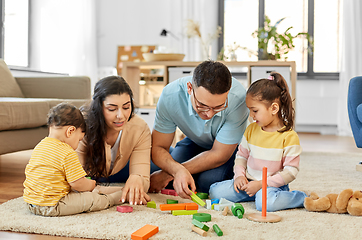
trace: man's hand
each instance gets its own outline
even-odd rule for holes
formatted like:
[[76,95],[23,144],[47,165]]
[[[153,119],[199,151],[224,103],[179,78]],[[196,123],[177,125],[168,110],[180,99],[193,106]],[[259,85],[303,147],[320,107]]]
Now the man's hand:
[[172,176],[165,172],[161,170],[160,170],[151,174],[150,179],[150,185],[149,192],[151,193],[155,192],[157,193],[164,189],[173,178]]
[[187,199],[191,199],[190,194],[191,196],[191,193],[189,187],[190,185],[192,193],[193,192],[195,192],[196,188],[194,180],[192,176],[188,170],[185,167],[181,166],[176,172],[174,179],[173,186],[178,195],[183,198]]
[[255,195],[262,187],[262,181],[250,181],[249,183],[243,186],[240,190],[244,191],[251,197]]
[[244,176],[240,176],[238,177],[234,180],[234,188],[237,193],[239,193],[239,189],[241,190],[243,187],[244,186],[249,183],[248,179]]

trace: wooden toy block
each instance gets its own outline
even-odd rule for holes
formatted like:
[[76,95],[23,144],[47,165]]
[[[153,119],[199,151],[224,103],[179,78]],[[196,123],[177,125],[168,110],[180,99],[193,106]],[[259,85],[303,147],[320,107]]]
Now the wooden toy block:
[[218,236],[222,236],[223,234],[223,233],[217,224],[215,224],[214,223],[213,228],[215,232]]
[[199,192],[195,194],[201,199],[208,199],[208,194],[207,193]]
[[215,204],[214,206],[214,210],[221,211],[226,207],[232,207],[233,205],[233,203],[229,204],[231,203],[227,203],[225,204]]
[[214,211],[215,205],[219,205],[217,204],[212,204],[211,207],[212,211],[213,209]]
[[196,211],[198,210],[174,210],[173,209],[172,214],[176,216],[179,215],[192,215],[198,212]]
[[222,215],[226,216],[228,213],[229,208],[227,205],[222,212]]
[[192,226],[191,228],[192,230],[193,231],[204,237],[207,236],[207,232],[193,225]]
[[186,205],[183,203],[180,203],[176,204],[160,204],[160,210],[163,211],[182,210],[186,210]]
[[219,199],[211,199],[211,204],[219,204]]
[[156,203],[153,201],[149,201],[151,202],[147,202],[147,207],[151,208],[155,208],[156,210]]
[[192,224],[201,229],[205,231],[208,231],[209,229],[209,227],[203,223],[195,219],[193,219],[192,222]]
[[123,213],[133,212],[133,207],[129,206],[117,206],[117,211]]
[[219,203],[220,204],[228,204],[232,205],[235,203],[233,202],[232,202],[224,198],[220,198]]
[[175,196],[179,196],[178,195],[175,190],[171,189],[162,189],[161,192],[163,194]]
[[194,214],[193,215],[193,219],[195,219],[201,222],[207,222],[211,221],[211,215],[207,213],[196,213]]
[[167,204],[178,204],[178,200],[168,199],[167,200]]
[[205,206],[205,202],[199,198],[196,194],[191,191],[192,195],[191,196],[192,201],[193,201],[198,204],[202,206]]
[[199,209],[198,204],[194,203],[185,203],[186,209],[184,210],[198,210]]
[[169,195],[169,189],[162,189],[161,192],[163,194]]
[[159,228],[156,226],[151,225],[147,224],[133,233],[132,232],[131,239],[134,240],[145,240],[149,238],[155,234],[159,232]]
[[171,189],[170,189],[168,193],[168,195],[178,196],[178,195],[175,190]]
[[210,210],[211,210],[211,200],[206,200],[206,208]]

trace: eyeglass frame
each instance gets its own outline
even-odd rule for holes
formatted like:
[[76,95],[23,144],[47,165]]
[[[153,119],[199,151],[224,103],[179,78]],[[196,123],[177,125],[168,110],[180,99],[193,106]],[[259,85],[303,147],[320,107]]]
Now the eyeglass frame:
[[[195,104],[195,108],[200,112],[207,112],[211,110],[216,113],[220,112],[224,110],[228,107],[228,95],[222,107],[218,107],[214,108],[215,107],[210,107],[206,105],[204,106],[206,107],[201,107],[198,105],[204,105],[204,104],[199,101],[196,97],[195,95],[194,86],[192,86],[192,90]],[[200,108],[204,108],[206,109],[201,109],[200,111]]]

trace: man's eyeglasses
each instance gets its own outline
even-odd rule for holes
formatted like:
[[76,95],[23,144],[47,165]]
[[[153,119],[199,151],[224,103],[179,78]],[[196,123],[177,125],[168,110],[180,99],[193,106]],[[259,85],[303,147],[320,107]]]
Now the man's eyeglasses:
[[192,89],[193,95],[195,102],[195,106],[198,111],[203,112],[207,112],[211,110],[216,113],[225,110],[228,106],[228,99],[227,97],[225,102],[222,106],[214,107],[215,108],[207,106],[198,101],[195,95],[195,93],[194,89]]

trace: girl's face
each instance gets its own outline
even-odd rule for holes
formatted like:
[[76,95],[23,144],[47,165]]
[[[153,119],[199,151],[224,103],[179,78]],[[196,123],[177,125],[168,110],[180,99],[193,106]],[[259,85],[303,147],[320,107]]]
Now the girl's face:
[[269,107],[263,102],[255,98],[254,98],[248,94],[246,97],[246,104],[250,111],[250,117],[265,131],[271,130],[272,131],[278,130],[281,126],[280,125],[281,121],[278,116],[279,106],[276,102],[272,103]]
[[118,132],[124,129],[124,127],[128,120],[132,111],[131,106],[131,101],[130,96],[126,93],[125,93],[118,95],[119,94],[110,95],[106,97],[103,103],[103,113],[107,127],[107,131],[116,131]]

